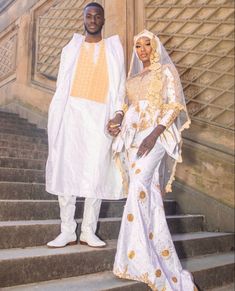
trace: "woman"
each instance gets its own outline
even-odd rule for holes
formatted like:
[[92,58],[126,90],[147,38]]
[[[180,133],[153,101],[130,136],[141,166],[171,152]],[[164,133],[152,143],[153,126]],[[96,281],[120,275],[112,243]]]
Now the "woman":
[[187,112],[182,88],[178,74],[166,51],[156,36],[145,30],[134,38],[134,50],[127,82],[127,100],[128,108],[123,120],[121,130],[115,121],[111,120],[108,127],[110,134],[117,137],[113,145],[117,160],[123,160],[124,153],[128,179],[124,185],[129,185],[128,195],[122,220],[114,266],[114,274],[121,278],[137,280],[148,284],[152,290],[178,290],[186,291],[197,290],[194,284],[190,273],[183,270],[175,249],[167,224],[164,211],[162,196],[165,192],[171,191],[171,184],[174,179],[176,163],[181,161],[181,131],[189,126],[190,122]]

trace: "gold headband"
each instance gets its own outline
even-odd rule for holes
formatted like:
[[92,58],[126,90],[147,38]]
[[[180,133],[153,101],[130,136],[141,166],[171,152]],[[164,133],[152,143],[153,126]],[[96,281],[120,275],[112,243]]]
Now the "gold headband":
[[148,37],[150,40],[154,38],[155,36],[153,33],[147,30],[144,30],[135,36],[134,37],[134,45],[136,45],[137,40],[142,37]]
[[[135,47],[137,42],[140,38],[145,37],[149,38],[151,43],[151,46],[154,52],[156,52],[157,50],[157,55],[158,53],[157,45],[158,47],[156,36],[151,32],[147,30],[144,30],[138,34],[134,37],[134,49],[135,51]],[[159,55],[158,55],[158,59],[159,59]]]

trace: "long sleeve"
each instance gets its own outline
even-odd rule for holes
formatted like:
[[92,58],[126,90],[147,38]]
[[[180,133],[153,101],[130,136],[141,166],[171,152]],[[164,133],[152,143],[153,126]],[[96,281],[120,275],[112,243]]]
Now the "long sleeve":
[[63,105],[65,97],[64,94],[60,93],[64,90],[60,87],[65,83],[63,82],[65,75],[65,68],[64,70],[65,62],[65,53],[63,48],[61,55],[60,61],[59,70],[56,83],[56,90],[49,107],[48,116],[48,124],[47,128],[48,132],[49,154],[51,154],[52,146],[58,133],[60,121],[61,121],[64,108],[64,105]]
[[66,60],[65,55],[65,50],[63,49],[61,53],[60,62],[59,69],[57,77],[56,86],[56,88],[58,88],[64,78],[64,74],[65,76],[64,72],[65,72],[64,68]]
[[122,45],[120,40],[118,36],[117,35],[116,41],[116,45],[117,53],[119,64],[119,68],[120,73],[118,86],[116,103],[115,104],[115,111],[122,110],[123,108],[123,104],[125,103],[126,79],[125,65],[124,58],[124,54]]
[[175,84],[174,77],[172,73],[168,67],[165,70],[165,72],[167,80],[166,85],[167,83],[167,95],[168,103],[163,104],[161,110],[161,115],[162,117],[159,124],[164,126],[167,128],[169,128],[180,113],[180,111],[184,109],[183,105],[177,102],[177,89]]
[[125,102],[125,91],[126,93],[125,87],[125,83],[126,79],[125,70],[124,62],[123,62],[121,71],[119,87],[118,88],[118,95],[116,104],[115,109],[115,111],[122,110]]

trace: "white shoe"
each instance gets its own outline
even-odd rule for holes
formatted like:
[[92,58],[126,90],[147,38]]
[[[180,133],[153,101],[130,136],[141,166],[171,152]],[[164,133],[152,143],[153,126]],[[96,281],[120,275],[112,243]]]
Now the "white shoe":
[[106,243],[98,238],[93,232],[82,232],[80,236],[80,244],[85,245],[89,245],[87,246],[98,248],[102,248],[106,246]]
[[62,232],[53,240],[47,243],[47,246],[50,248],[61,248],[66,246],[67,245],[73,245],[77,244],[77,238],[76,233],[71,234],[63,232]]

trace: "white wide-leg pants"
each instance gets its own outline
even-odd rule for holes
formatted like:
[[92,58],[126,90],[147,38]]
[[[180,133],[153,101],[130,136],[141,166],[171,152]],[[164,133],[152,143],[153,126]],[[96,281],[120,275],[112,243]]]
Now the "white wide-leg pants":
[[[74,233],[77,225],[75,220],[76,200],[76,196],[58,196],[58,199],[60,208],[61,228],[61,232],[72,233]],[[83,219],[81,229],[82,232],[87,233],[91,232],[95,233],[97,226],[102,199],[89,198],[85,198],[84,208]]]

